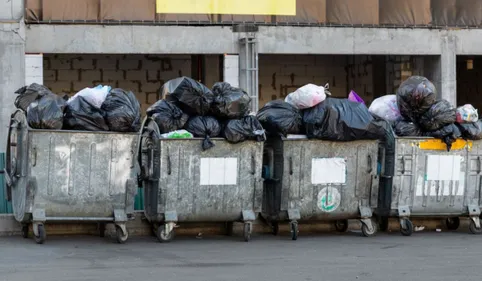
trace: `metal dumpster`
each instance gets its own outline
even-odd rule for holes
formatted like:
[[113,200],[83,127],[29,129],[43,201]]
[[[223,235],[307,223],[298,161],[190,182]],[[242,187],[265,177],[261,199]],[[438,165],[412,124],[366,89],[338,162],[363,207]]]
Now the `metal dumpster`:
[[481,160],[482,152],[482,142],[459,140],[452,144],[451,150],[447,152],[447,145],[438,139],[426,138],[396,138],[395,145],[395,165],[391,198],[389,216],[396,216],[400,219],[401,233],[406,236],[412,235],[414,229],[409,217],[437,217],[446,218],[447,228],[452,229],[457,229],[460,223],[459,217],[464,216],[470,217],[471,221],[469,229],[471,233],[482,233],[479,217],[482,209],[480,182],[482,166]]
[[46,238],[44,222],[98,222],[103,237],[105,223],[115,223],[118,243],[123,243],[127,240],[128,234],[125,224],[133,213],[134,198],[137,191],[137,177],[135,169],[137,148],[139,135],[135,133],[118,133],[50,130],[35,130],[28,127],[24,111],[17,111],[12,115],[8,138],[5,175],[8,195],[12,202],[14,215],[17,221],[23,224],[23,237],[28,237],[28,225],[32,222],[35,241],[42,244]]
[[362,225],[362,233],[366,236],[373,236],[377,231],[377,225],[372,217],[373,211],[377,206],[379,181],[377,171],[378,163],[379,142],[375,140],[370,140],[347,142],[337,142],[306,139],[305,135],[298,138],[269,138],[265,144],[264,159],[264,175],[265,180],[263,208],[262,216],[273,226],[273,234],[278,234],[278,221],[290,221],[290,226],[292,239],[296,240],[298,236],[298,221],[334,221],[337,231],[344,232],[348,227],[348,219],[360,218]]
[[232,222],[239,221],[244,222],[244,240],[249,242],[251,235],[253,222],[261,210],[263,185],[261,175],[263,146],[263,142],[247,141],[236,144],[232,144],[223,139],[216,138],[211,140],[216,144],[213,148],[203,151],[201,144],[203,140],[198,138],[186,139],[159,139],[159,126],[153,121],[147,120],[145,127],[150,135],[142,138],[139,156],[144,192],[144,209],[145,215],[154,228],[156,234],[160,242],[170,241],[174,236],[174,228],[178,222],[220,222],[227,223],[228,232],[232,232]]

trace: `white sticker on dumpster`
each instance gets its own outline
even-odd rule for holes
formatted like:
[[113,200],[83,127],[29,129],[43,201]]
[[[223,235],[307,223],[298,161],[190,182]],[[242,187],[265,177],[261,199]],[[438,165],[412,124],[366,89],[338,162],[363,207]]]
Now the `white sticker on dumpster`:
[[318,194],[318,198],[317,205],[319,209],[325,212],[332,212],[336,210],[339,206],[341,201],[341,196],[339,191],[334,187],[330,187],[330,186],[322,189]]
[[200,165],[200,185],[237,185],[238,169],[238,162],[237,158],[201,158]]
[[429,181],[433,180],[442,181],[456,181],[460,180],[461,168],[461,164],[463,160],[462,156],[458,155],[427,155],[426,172],[426,180]]
[[312,184],[346,184],[346,160],[343,158],[312,158],[311,181]]

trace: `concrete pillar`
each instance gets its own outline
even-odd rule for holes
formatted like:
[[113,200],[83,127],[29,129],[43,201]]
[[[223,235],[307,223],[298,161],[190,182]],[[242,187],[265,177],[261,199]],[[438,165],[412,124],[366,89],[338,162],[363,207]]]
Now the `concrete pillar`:
[[441,52],[442,50],[441,59],[441,97],[447,100],[456,107],[457,103],[456,72],[456,37],[452,34],[446,34],[441,37]]
[[223,81],[226,82],[230,83],[233,87],[239,87],[240,83],[240,78],[239,59],[239,55],[224,55],[223,70]]
[[14,110],[14,101],[16,96],[14,92],[25,84],[25,27],[23,17],[23,1],[0,0],[0,153],[5,151],[9,120],[11,114]]

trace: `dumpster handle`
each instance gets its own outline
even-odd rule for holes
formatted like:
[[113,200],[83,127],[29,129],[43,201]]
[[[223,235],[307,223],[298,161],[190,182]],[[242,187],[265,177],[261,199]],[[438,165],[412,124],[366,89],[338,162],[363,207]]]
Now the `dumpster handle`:
[[481,172],[482,167],[481,158],[480,156],[477,157],[478,163],[478,167],[477,174],[480,174]]
[[401,164],[402,168],[402,169],[401,173],[404,174],[405,172],[405,159],[403,155],[401,158],[402,166]]
[[289,171],[290,175],[293,175],[293,164],[292,157],[290,157],[289,160],[290,161],[289,164]]
[[37,148],[35,147],[33,147],[33,159],[34,157],[33,162],[33,166],[35,167],[37,163]]
[[255,175],[255,171],[256,173],[255,168],[256,166],[255,159],[254,155],[251,155],[251,162],[252,172],[251,170],[252,175]]
[[167,171],[168,175],[171,175],[171,160],[169,154],[167,157],[167,164],[168,168],[167,166]]
[[369,167],[367,172],[370,173],[372,173],[373,170],[372,165],[372,159],[371,155],[368,155],[368,167]]

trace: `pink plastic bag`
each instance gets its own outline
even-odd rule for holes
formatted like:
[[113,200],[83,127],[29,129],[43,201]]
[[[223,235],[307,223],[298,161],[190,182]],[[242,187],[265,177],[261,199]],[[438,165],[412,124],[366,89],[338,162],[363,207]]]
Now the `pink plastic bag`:
[[356,102],[360,103],[365,104],[365,103],[361,97],[356,94],[357,93],[352,90],[351,90],[348,97],[348,100],[355,102]]

